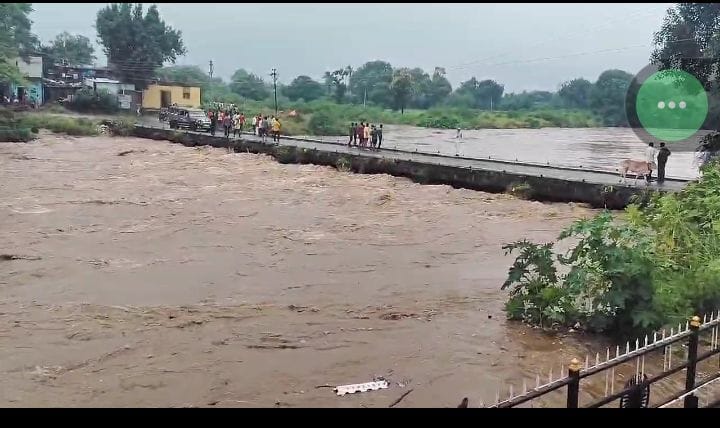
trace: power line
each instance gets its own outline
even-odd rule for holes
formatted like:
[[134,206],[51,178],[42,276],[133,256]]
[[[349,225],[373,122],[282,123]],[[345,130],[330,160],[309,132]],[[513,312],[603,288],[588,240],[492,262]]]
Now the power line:
[[[641,18],[645,16],[649,16],[652,13],[641,13],[646,9],[642,8],[635,11],[629,15],[625,15],[620,19],[614,21],[606,22],[590,29],[584,29],[579,32],[568,33],[548,39],[539,42],[525,47],[533,49],[548,43],[551,42],[574,37],[580,35],[589,34],[598,30],[602,30],[609,25],[615,25],[631,19]],[[446,67],[446,70],[456,70],[466,68],[471,65],[481,62],[493,59],[501,58],[512,53],[510,52],[504,52],[504,53],[493,55],[475,60],[455,66]]]

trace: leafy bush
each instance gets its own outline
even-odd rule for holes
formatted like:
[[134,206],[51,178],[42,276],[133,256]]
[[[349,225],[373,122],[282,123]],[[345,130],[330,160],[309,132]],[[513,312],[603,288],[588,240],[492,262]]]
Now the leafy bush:
[[135,120],[131,119],[127,119],[119,118],[121,119],[107,120],[102,122],[101,124],[107,126],[113,136],[129,136],[133,134],[135,127]]
[[30,129],[27,128],[9,127],[0,126],[0,142],[27,142],[32,140],[34,136]]
[[95,91],[91,89],[85,88],[77,91],[74,96],[72,102],[68,103],[68,108],[80,112],[114,113],[119,110],[119,103],[117,98],[118,97],[104,90]]
[[80,118],[39,114],[31,114],[22,115],[19,119],[19,123],[30,129],[46,129],[53,132],[76,136],[90,136],[97,135],[97,122],[86,118]]
[[532,199],[534,191],[531,185],[525,182],[519,183],[514,183],[508,186],[507,193],[512,195],[521,199]]
[[32,140],[34,137],[33,133],[37,133],[37,131],[33,131],[30,127],[20,123],[13,111],[0,107],[0,142],[26,142]]
[[[689,184],[683,191],[652,196],[645,206],[632,205],[627,208],[624,221],[617,220],[607,211],[591,219],[577,221],[559,235],[558,240],[571,239],[578,241],[567,254],[555,256],[552,252],[553,244],[540,245],[522,241],[504,246],[506,252],[520,251],[502,288],[512,290],[506,307],[508,318],[546,327],[557,325],[571,326],[579,323],[589,330],[627,335],[650,331],[666,324],[680,322],[693,315],[707,313],[720,308],[720,163],[714,162],[703,167],[703,178],[698,182]],[[568,273],[558,276],[559,267]]]
[[340,121],[324,110],[321,110],[312,115],[312,116],[308,123],[308,129],[313,135],[324,136],[343,135],[346,133],[344,127],[340,122]]

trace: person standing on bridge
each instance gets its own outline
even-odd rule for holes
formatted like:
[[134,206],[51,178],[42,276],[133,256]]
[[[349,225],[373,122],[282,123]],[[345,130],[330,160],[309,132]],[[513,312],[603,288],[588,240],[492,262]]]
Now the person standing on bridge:
[[258,121],[258,117],[257,115],[253,117],[251,125],[252,125],[252,130],[254,135],[257,135],[257,127]]
[[282,126],[280,121],[279,118],[274,118],[272,125],[273,141],[279,143],[280,139],[280,135],[281,129]]
[[270,123],[267,116],[264,116],[262,120],[262,141],[264,142],[266,141],[266,137],[269,133],[270,129]]
[[357,137],[356,129],[356,125],[355,123],[351,123],[350,125],[349,132],[349,137],[348,146],[351,146],[353,142],[353,139]]
[[370,128],[369,123],[366,123],[363,128],[363,147],[367,147],[370,137]]
[[223,122],[224,134],[225,138],[230,138],[230,136],[233,126],[233,120],[232,116],[229,112],[225,112],[224,116],[223,117]]
[[377,136],[378,140],[377,149],[379,150],[381,147],[383,136],[383,126],[384,125],[380,124],[378,129],[377,130]]
[[215,135],[216,128],[218,124],[218,117],[217,113],[211,110],[210,113],[210,120],[211,124],[210,127],[210,131],[212,136],[216,136]]
[[657,151],[654,147],[654,143],[650,142],[648,145],[648,148],[646,148],[645,155],[646,161],[648,165],[648,173],[646,177],[648,184],[651,180],[652,171],[656,165],[655,162]]
[[659,151],[657,157],[658,174],[657,179],[658,184],[662,184],[665,180],[665,169],[668,158],[671,154],[671,151],[666,147],[664,142],[661,142]]
[[233,116],[233,136],[236,137],[238,133],[239,132],[241,136],[242,135],[242,131],[241,116],[239,112],[236,112]]

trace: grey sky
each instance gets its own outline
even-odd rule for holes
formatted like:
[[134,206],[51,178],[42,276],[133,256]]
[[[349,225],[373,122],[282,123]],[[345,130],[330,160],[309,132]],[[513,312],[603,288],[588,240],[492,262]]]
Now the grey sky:
[[[207,70],[209,59],[215,61],[215,74],[227,80],[237,68],[242,67],[265,78],[272,67],[277,67],[281,81],[288,82],[297,75],[305,74],[319,79],[323,72],[350,65],[356,68],[369,60],[383,59],[395,66],[419,66],[431,73],[435,66],[445,66],[453,86],[475,75],[478,79],[491,78],[505,84],[508,92],[539,89],[555,90],[562,81],[581,76],[593,80],[605,69],[618,68],[635,73],[648,63],[653,33],[659,29],[666,10],[673,3],[579,4],[548,3],[544,4],[378,4],[368,3],[346,4],[224,4],[220,3],[188,4],[163,3],[158,5],[161,15],[167,23],[182,31],[188,53],[176,63],[184,65],[198,65]],[[106,3],[84,4],[35,3],[33,16],[35,33],[45,42],[64,30],[97,40],[94,24],[96,13]],[[105,56],[98,55],[103,64]]]

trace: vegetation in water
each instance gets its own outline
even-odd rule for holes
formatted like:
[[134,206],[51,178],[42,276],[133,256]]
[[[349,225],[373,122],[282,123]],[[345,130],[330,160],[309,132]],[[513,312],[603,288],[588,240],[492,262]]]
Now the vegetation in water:
[[506,308],[508,318],[544,327],[581,325],[586,330],[613,334],[630,335],[649,331],[667,324],[682,322],[692,315],[707,313],[720,308],[720,163],[715,161],[703,166],[703,176],[699,182],[689,184],[682,192],[653,195],[645,206],[629,205],[623,218],[614,218],[610,212],[604,212],[590,219],[579,220],[562,232],[557,240],[572,239],[576,244],[565,254],[557,255],[554,250],[555,243],[536,244],[525,240],[505,245],[506,253],[517,256],[502,287],[511,293]]
[[45,114],[26,113],[18,116],[18,122],[20,126],[29,128],[44,129],[52,132],[57,133],[75,136],[91,136],[98,135],[98,129],[99,121],[97,120],[80,117],[75,117]]

